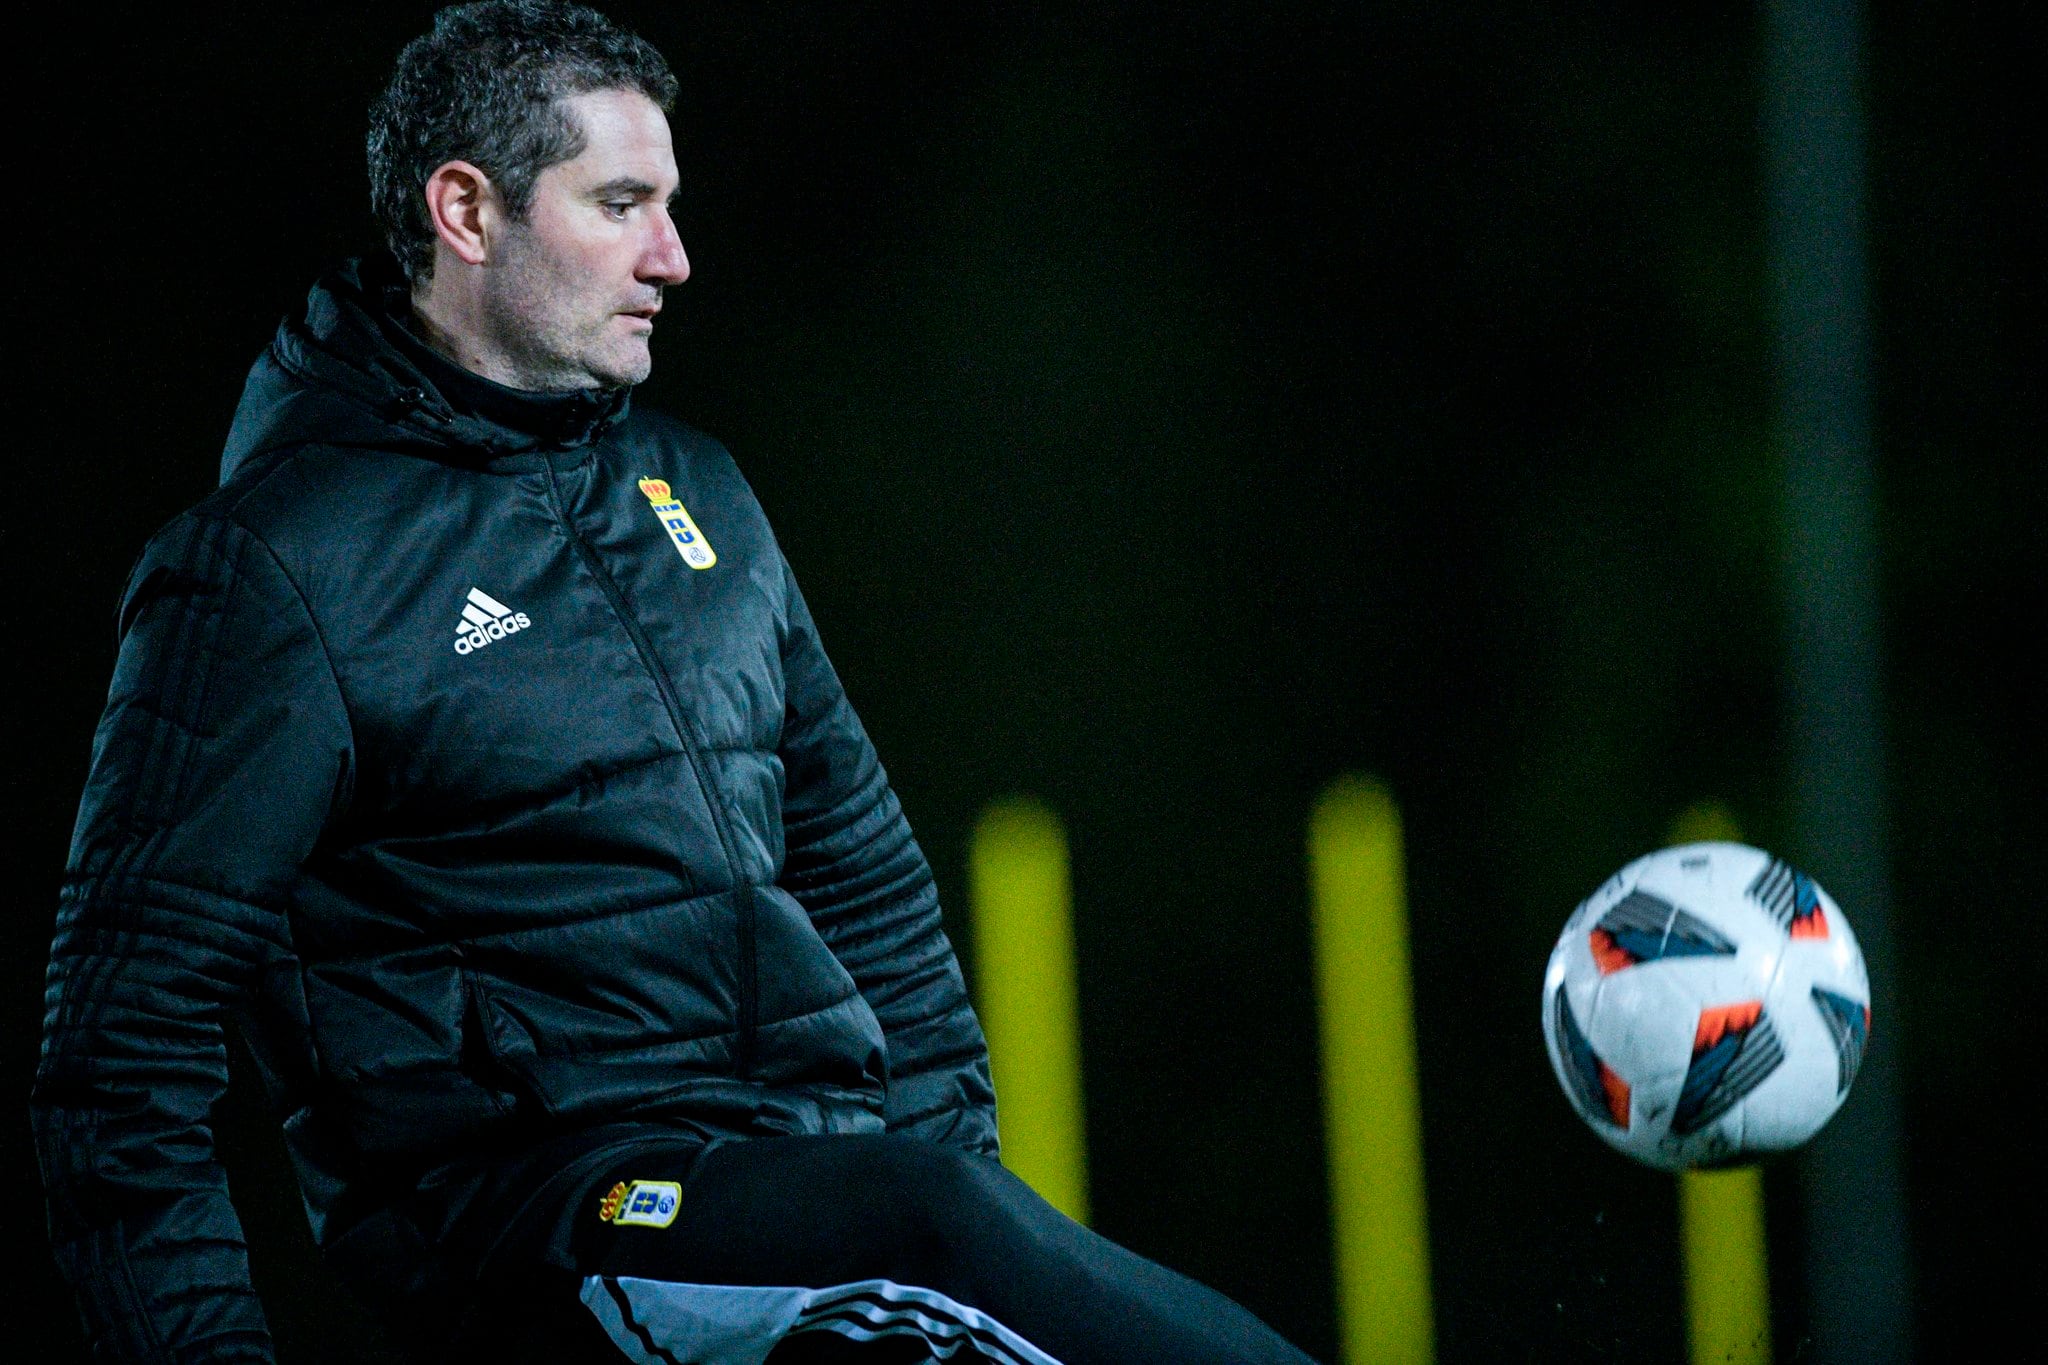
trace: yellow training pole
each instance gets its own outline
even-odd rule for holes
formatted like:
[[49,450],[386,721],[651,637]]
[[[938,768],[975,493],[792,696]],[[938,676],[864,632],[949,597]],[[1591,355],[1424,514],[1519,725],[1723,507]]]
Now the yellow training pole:
[[1679,1197],[1689,1326],[1690,1358],[1696,1364],[1768,1365],[1772,1358],[1763,1201],[1760,1174],[1754,1166],[1714,1171],[1686,1170],[1679,1175]]
[[971,837],[970,872],[978,1009],[990,1048],[1004,1164],[1062,1212],[1082,1223],[1089,1219],[1075,960],[1067,845],[1058,817],[1042,803],[1024,797],[991,803],[978,820]]
[[1323,1055],[1324,1092],[1341,1359],[1348,1365],[1427,1362],[1433,1359],[1433,1328],[1401,833],[1398,811],[1385,788],[1365,779],[1346,776],[1327,788],[1313,808],[1308,835],[1313,930]]
[[[1761,1173],[1754,1165],[1715,1171],[1687,1170],[1679,1173],[1679,1207],[1690,1352],[1693,1365],[1768,1365],[1772,1358],[1764,1203]],[[1689,809],[1673,824],[1672,842],[1738,841],[1738,826],[1724,807],[1705,802]]]

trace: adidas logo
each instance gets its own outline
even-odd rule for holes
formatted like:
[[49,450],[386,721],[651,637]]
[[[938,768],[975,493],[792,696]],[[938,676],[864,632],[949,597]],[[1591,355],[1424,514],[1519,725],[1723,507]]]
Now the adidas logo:
[[460,655],[466,655],[531,625],[529,617],[524,612],[515,612],[479,589],[472,587],[455,627],[454,650]]

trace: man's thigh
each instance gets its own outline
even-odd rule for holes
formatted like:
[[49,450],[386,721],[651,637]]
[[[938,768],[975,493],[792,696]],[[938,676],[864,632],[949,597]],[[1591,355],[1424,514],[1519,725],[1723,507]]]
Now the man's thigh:
[[563,1312],[560,1268],[553,1291],[503,1278],[495,1319],[532,1322],[522,1345],[549,1341],[557,1359],[604,1358],[598,1343],[609,1340],[626,1359],[819,1365],[842,1360],[867,1365],[933,1359],[1086,1365],[1093,1361],[1267,1362],[1297,1365],[1306,1359],[1230,1300],[1115,1245],[1066,1218],[991,1159],[912,1139],[875,1135],[773,1138],[638,1153],[613,1165],[575,1191],[559,1227],[556,1266],[572,1265],[583,1316]]

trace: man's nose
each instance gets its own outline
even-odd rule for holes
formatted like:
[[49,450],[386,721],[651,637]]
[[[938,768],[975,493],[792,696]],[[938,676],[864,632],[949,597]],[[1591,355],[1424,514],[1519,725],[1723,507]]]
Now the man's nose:
[[689,278],[690,270],[688,259],[673,221],[665,212],[653,215],[657,223],[656,234],[640,264],[639,277],[643,282],[664,286],[681,284]]

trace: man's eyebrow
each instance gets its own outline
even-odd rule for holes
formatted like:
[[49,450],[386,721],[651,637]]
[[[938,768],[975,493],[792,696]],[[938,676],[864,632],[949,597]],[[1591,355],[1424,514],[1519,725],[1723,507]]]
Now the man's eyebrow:
[[[649,200],[658,196],[658,186],[633,176],[622,176],[594,187],[589,193],[592,199],[600,200],[621,197],[629,197],[638,200]],[[680,188],[667,197],[672,204],[680,196]]]

